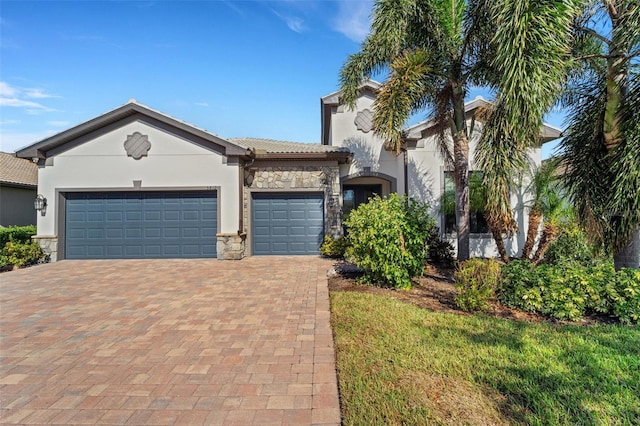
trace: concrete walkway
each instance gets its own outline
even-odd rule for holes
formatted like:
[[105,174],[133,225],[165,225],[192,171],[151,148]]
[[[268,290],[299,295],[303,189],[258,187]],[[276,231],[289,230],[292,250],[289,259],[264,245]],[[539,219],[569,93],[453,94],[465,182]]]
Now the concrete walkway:
[[238,261],[196,260],[142,260],[66,261],[0,274],[0,424],[194,424],[221,425],[340,424],[340,418],[333,344],[329,318],[329,306],[326,273],[332,262],[315,257],[253,257]]

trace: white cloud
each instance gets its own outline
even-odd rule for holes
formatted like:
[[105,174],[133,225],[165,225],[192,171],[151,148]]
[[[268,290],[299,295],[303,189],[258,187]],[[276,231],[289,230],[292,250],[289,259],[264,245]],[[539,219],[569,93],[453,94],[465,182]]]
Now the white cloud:
[[55,96],[45,92],[44,90],[37,88],[31,88],[25,90],[25,96],[29,98],[39,99],[50,98],[58,97],[60,96]]
[[0,97],[11,97],[16,95],[17,91],[17,89],[8,84],[8,83],[0,81]]
[[205,107],[209,107],[209,103],[207,102],[196,102],[195,105],[198,106]]
[[25,108],[29,110],[53,111],[53,110],[39,103],[32,101],[22,99],[5,97],[0,97],[0,106],[10,107]]
[[370,17],[373,5],[373,0],[367,0],[356,1],[350,0],[340,0],[338,3],[338,13],[333,22],[333,29],[343,34],[350,39],[359,43],[363,41],[369,33],[370,29],[371,18]]
[[35,88],[29,88],[25,89],[11,85],[5,82],[0,81],[0,106],[4,107],[19,108],[23,108],[27,114],[38,114],[42,112],[50,112],[56,110],[47,106],[35,101],[29,99],[44,99],[58,97],[47,93],[43,89]]
[[272,9],[272,12],[282,20],[285,22],[289,29],[297,33],[301,33],[306,30],[303,19],[295,16],[290,16],[284,15]]

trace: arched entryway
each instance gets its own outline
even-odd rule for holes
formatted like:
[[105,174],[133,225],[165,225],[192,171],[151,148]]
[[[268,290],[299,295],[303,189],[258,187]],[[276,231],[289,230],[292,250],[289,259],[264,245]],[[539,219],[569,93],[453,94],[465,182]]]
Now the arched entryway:
[[383,197],[397,191],[397,183],[396,179],[390,176],[379,173],[372,173],[366,174],[365,173],[347,176],[341,179],[342,193],[342,207],[343,215],[347,214],[352,210],[356,208],[361,204],[366,202],[375,195]]

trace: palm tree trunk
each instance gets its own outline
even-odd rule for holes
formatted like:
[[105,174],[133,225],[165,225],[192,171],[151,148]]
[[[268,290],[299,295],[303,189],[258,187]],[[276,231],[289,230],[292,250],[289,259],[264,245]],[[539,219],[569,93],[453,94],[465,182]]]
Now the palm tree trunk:
[[466,122],[464,102],[464,92],[460,86],[454,86],[453,93],[453,115],[451,128],[454,148],[455,199],[456,209],[457,237],[457,257],[459,261],[469,260],[470,254],[469,243],[470,235],[470,229],[469,225],[470,219],[469,182],[469,143],[466,130]]
[[504,242],[503,235],[498,226],[489,219],[487,222],[492,235],[497,247],[499,255],[501,259],[504,263],[509,263],[510,260],[507,254],[506,249]]
[[557,229],[556,225],[547,221],[544,225],[543,232],[536,252],[533,256],[532,261],[534,264],[538,264],[542,259],[547,249],[551,243],[556,239]]
[[622,268],[631,268],[640,269],[640,230],[636,230],[632,236],[631,240],[627,246],[621,251],[614,255],[614,261],[615,269],[618,270]]
[[607,11],[609,13],[612,25],[612,41],[610,44],[610,51],[607,60],[606,98],[605,111],[603,125],[603,130],[606,147],[609,152],[616,148],[622,140],[621,117],[621,107],[622,101],[626,93],[626,84],[628,80],[628,63],[625,52],[619,50],[620,46],[624,46],[620,39],[620,27],[622,23],[619,18],[619,11],[611,1],[606,1]]
[[536,237],[538,234],[538,230],[542,217],[542,213],[538,205],[531,208],[529,214],[527,236],[526,241],[524,245],[522,255],[522,259],[528,260],[531,255],[535,241]]

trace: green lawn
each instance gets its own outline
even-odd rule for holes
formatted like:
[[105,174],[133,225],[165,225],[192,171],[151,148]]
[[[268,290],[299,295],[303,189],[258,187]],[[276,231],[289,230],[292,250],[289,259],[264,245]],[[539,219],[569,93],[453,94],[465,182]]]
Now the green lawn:
[[478,315],[472,316],[431,312],[386,297],[354,292],[332,292],[331,301],[343,419],[344,425],[440,424],[625,425],[640,425],[640,327],[610,326],[562,326],[517,322]]

